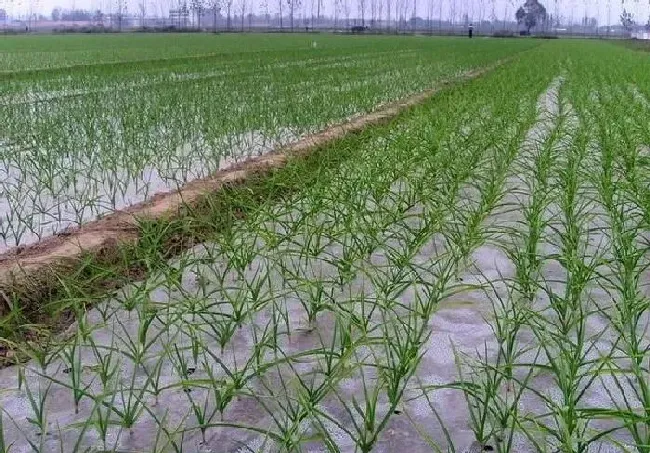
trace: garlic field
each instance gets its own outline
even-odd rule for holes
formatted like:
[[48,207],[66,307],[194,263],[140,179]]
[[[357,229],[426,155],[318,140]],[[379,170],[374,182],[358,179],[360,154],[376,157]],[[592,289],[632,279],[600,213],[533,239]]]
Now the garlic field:
[[[197,179],[342,120],[366,112],[381,104],[430,87],[437,80],[446,79],[532,46],[528,43],[483,43],[479,46],[452,40],[405,39],[399,43],[390,38],[362,38],[355,42],[345,37],[310,36],[124,36],[92,37],[63,36],[43,39],[44,52],[33,41],[10,38],[0,44],[0,60],[4,62],[0,94],[0,252],[34,242],[110,212],[150,198],[157,193],[172,191],[190,180]],[[47,39],[53,39],[59,48],[50,48]]]
[[[209,174],[221,167],[418,91],[439,87],[431,98],[386,122],[319,147],[265,177],[214,193],[201,208],[176,219],[142,222],[137,250],[121,258],[137,261],[141,272],[101,291],[89,291],[87,281],[114,271],[107,266],[60,277],[61,289],[43,304],[43,312],[69,316],[57,332],[39,328],[8,293],[0,340],[21,362],[0,368],[0,452],[370,452],[650,452],[650,362],[648,241],[650,224],[650,61],[647,54],[607,42],[568,40],[468,40],[416,37],[244,36],[251,48],[239,48],[235,37],[224,37],[224,50],[214,51],[205,40],[222,37],[182,37],[182,44],[206,52],[195,59],[172,47],[156,61],[145,51],[116,46],[113,53],[71,51],[68,67],[60,54],[21,60],[10,53],[1,57],[15,65],[2,86],[4,223],[6,246],[21,245]],[[171,259],[160,250],[165,238],[192,236],[199,239]],[[489,71],[469,80],[458,78],[467,71],[492,65]]]

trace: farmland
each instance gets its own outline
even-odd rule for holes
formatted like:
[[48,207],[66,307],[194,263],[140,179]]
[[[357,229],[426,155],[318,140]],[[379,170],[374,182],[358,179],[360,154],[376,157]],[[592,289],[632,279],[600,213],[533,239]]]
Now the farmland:
[[[641,52],[606,42],[325,36],[178,36],[163,45],[118,35],[106,37],[57,37],[54,45],[29,37],[0,40],[2,74],[3,232],[5,250],[36,241],[164,192],[418,92],[431,89],[431,96],[390,119],[321,145],[264,175],[204,196],[201,206],[180,216],[139,222],[139,242],[121,256],[140,270],[93,292],[87,282],[117,273],[112,262],[57,276],[60,289],[36,308],[7,293],[0,328],[6,352],[0,375],[0,451],[87,451],[351,451],[650,452],[650,362],[648,244],[650,221],[650,60]],[[187,235],[194,239],[172,255],[163,250]],[[63,325],[41,325],[44,315]]]
[[[223,37],[182,35],[167,41],[174,46],[158,48],[159,37],[106,37],[113,46],[109,52],[102,49],[104,40],[63,36],[54,39],[66,51],[34,50],[31,40],[19,40],[15,50],[10,39],[0,44],[14,50],[3,53],[3,83],[0,89],[0,120],[4,127],[1,135],[0,204],[4,217],[0,224],[0,251],[30,243],[179,186],[192,179],[204,177],[239,160],[257,154],[354,115],[366,112],[375,106],[430,87],[431,83],[492,62],[531,45],[521,44],[470,46],[461,42],[431,43],[421,39],[405,40],[406,45],[397,45],[389,38],[366,39],[349,46],[344,38],[328,37]],[[468,50],[450,51],[459,46]]]

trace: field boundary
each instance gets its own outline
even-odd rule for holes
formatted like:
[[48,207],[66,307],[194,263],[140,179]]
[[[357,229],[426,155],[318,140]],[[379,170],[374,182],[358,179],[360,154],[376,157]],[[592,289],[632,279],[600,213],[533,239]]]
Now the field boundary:
[[7,314],[11,306],[25,302],[37,303],[47,295],[55,293],[60,282],[59,276],[76,272],[89,256],[101,263],[103,257],[115,256],[122,247],[136,247],[139,237],[139,223],[143,220],[171,220],[183,218],[183,212],[196,206],[209,195],[216,194],[226,187],[241,186],[254,177],[262,177],[286,166],[290,159],[307,157],[315,150],[362,131],[366,128],[388,122],[407,110],[426,101],[446,88],[481,76],[510,61],[510,57],[479,68],[469,70],[457,76],[442,80],[433,87],[394,102],[379,105],[370,113],[362,114],[276,149],[262,156],[252,158],[202,179],[191,181],[178,190],[157,194],[149,200],[135,204],[123,210],[112,213],[98,220],[92,221],[29,245],[16,247],[0,255],[0,317]]

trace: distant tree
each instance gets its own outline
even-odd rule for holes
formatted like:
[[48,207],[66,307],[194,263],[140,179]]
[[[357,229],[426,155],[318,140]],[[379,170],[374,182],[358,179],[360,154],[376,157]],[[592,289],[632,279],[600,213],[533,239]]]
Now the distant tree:
[[264,13],[264,21],[267,27],[270,25],[271,13],[270,15],[269,8],[269,4],[267,0],[262,0],[260,3],[260,9],[265,12]]
[[93,22],[97,25],[103,25],[104,19],[104,15],[102,11],[98,9],[99,10],[96,10],[93,16]]
[[241,29],[242,33],[244,30],[244,24],[246,12],[248,5],[247,0],[240,0],[240,11]]
[[221,10],[221,5],[220,0],[209,0],[208,7],[209,11],[212,13],[213,17],[213,31],[216,32],[217,30],[217,20]]
[[321,18],[321,9],[323,5],[323,0],[316,0],[317,4],[317,23],[320,24]]
[[89,11],[78,9],[72,10],[61,10],[59,18],[63,21],[92,21],[92,13]]
[[203,0],[191,0],[190,7],[192,11],[196,18],[197,28],[200,29],[201,27],[201,18],[204,12],[205,8],[205,6]]
[[60,8],[57,7],[52,10],[51,17],[52,21],[58,22],[61,18],[61,8]]
[[140,27],[144,29],[145,24],[146,12],[146,3],[145,1],[141,1],[138,5],[139,14],[140,18]]
[[[386,21],[387,28],[390,29],[391,25],[391,11],[392,1],[390,0],[386,0],[386,8],[387,12]],[[442,4],[442,2],[439,3]]]
[[620,19],[622,25],[625,30],[631,30],[635,24],[634,17],[632,13],[627,11],[625,8],[621,14]]
[[526,12],[522,5],[521,7],[519,7],[515,14],[515,19],[516,17],[517,23],[521,23],[525,20],[526,14]]
[[118,28],[121,32],[124,19],[127,13],[127,5],[126,0],[115,0],[115,8],[114,17],[117,22]]
[[365,26],[365,16],[366,4],[366,0],[357,0],[358,2],[358,11],[361,17],[361,27]]
[[185,30],[188,26],[190,10],[186,0],[179,1],[178,13],[179,11],[178,18],[178,27]]
[[645,27],[646,31],[650,32],[650,17],[649,17],[646,23]]
[[228,31],[229,30],[231,29],[231,9],[232,11],[233,0],[226,0],[227,21],[226,25]]
[[528,0],[515,12],[515,18],[519,24],[523,24],[526,28],[528,35],[530,30],[537,26],[537,25],[546,21],[547,15],[546,8],[537,0]]
[[302,4],[301,0],[287,0],[287,3],[289,7],[290,19],[290,28],[292,32],[294,28],[294,16],[296,9],[300,8]]

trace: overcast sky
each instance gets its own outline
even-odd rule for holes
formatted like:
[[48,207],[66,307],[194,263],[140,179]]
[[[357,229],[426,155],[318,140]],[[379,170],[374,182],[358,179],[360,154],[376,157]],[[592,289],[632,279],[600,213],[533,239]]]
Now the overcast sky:
[[[563,0],[559,1],[541,0],[550,15],[558,13],[568,22],[572,17],[574,22],[579,22],[585,14],[590,17],[596,17],[601,25],[619,23],[619,18],[623,8],[633,12],[636,22],[646,24],[650,11],[650,0],[612,0]],[[427,17],[430,2],[433,2],[433,17],[451,18],[454,10],[457,21],[461,19],[466,12],[475,22],[481,18],[488,19],[494,14],[498,20],[513,19],[515,10],[523,0],[416,0],[418,16]],[[0,8],[6,9],[10,15],[24,15],[30,10],[49,16],[54,7],[88,9],[100,9],[109,13],[117,0],[0,0]],[[179,0],[127,0],[128,10],[133,13],[139,10],[138,3],[145,2],[148,16],[167,16],[168,9],[178,4]],[[253,12],[263,13],[267,7],[270,14],[278,13],[278,0],[232,0],[236,3],[245,1],[250,5]],[[340,0],[341,4],[348,3],[351,18],[358,16],[358,0]],[[324,14],[333,14],[335,0],[322,0]],[[374,0],[384,2],[391,1],[394,12],[396,1],[409,1],[409,17],[412,10],[413,0]],[[301,0],[304,10],[309,11],[311,4],[318,0]],[[366,0],[366,19],[370,16],[369,12],[371,0]],[[384,5],[384,16],[386,10]]]

